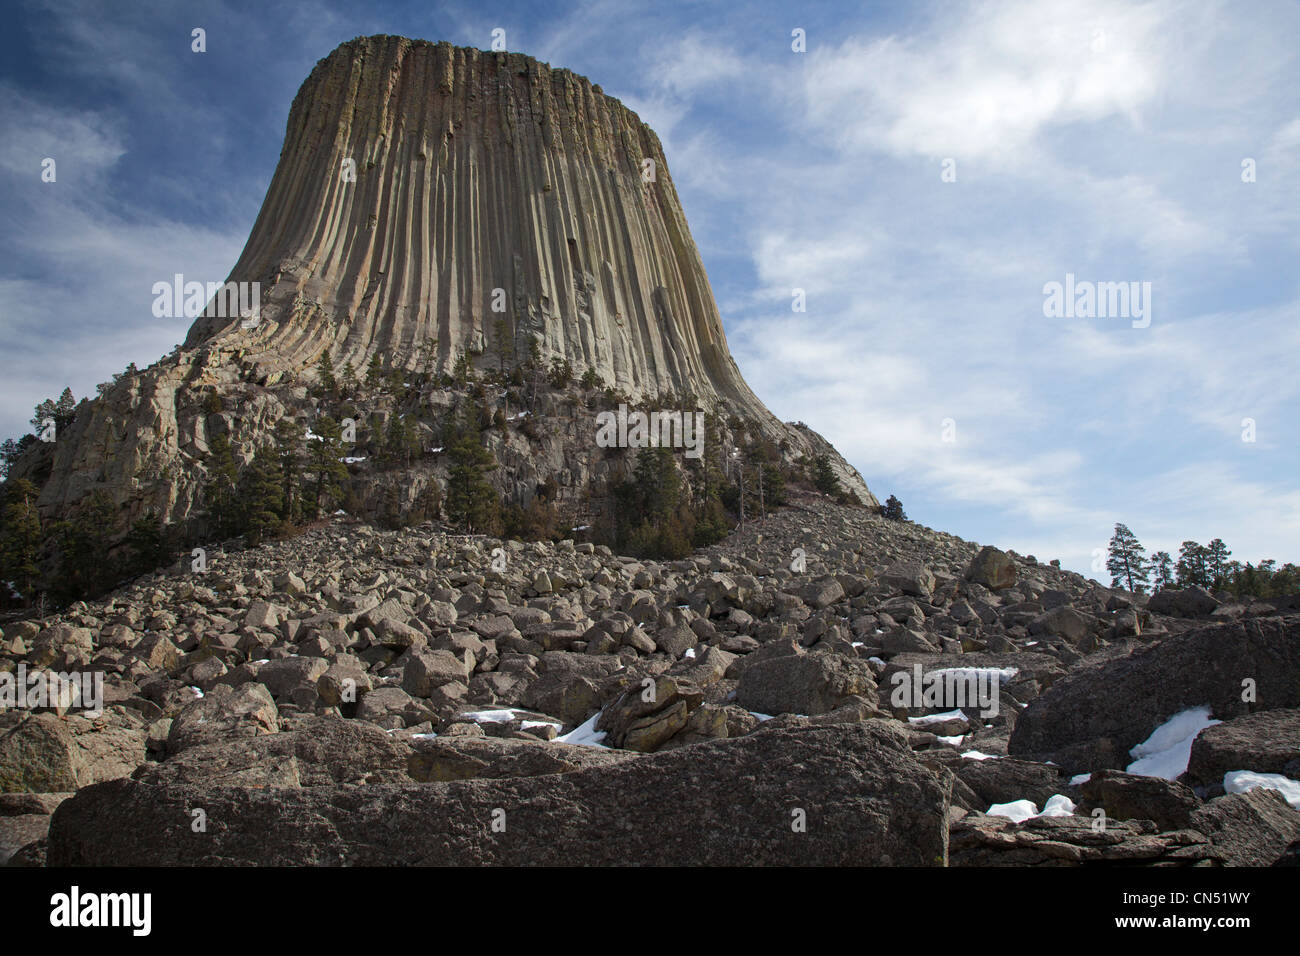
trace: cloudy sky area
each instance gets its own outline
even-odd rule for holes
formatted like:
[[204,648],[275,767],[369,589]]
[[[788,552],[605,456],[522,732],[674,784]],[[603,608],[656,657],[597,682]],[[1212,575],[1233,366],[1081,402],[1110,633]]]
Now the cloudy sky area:
[[[146,366],[184,338],[184,321],[153,318],[151,284],[176,272],[221,280],[235,263],[275,168],[291,98],[318,58],[357,34],[394,33],[487,48],[498,26],[511,48],[588,76],[634,109],[659,133],[743,374],[778,416],[817,427],[856,465],[879,497],[897,493],[915,521],[1092,573],[1092,555],[1123,520],[1151,550],[1222,536],[1239,560],[1300,560],[1300,269],[1300,3],[1104,2],[840,4],[537,3],[146,2],[20,2],[0,38],[0,436],[23,433],[33,405],[70,384],[79,398],[131,362]],[[1043,286],[1070,273],[1080,280],[1152,283],[1151,325],[1139,329],[1126,318],[1045,318]],[[208,53],[190,52],[190,29],[206,28]],[[40,161],[56,158],[58,182],[42,184]],[[794,288],[806,290],[807,312],[791,312]],[[807,52],[791,51],[793,29],[806,31]],[[1254,160],[1257,182],[1242,182],[1244,159]],[[1254,419],[1256,441],[1242,441],[1245,418]]]

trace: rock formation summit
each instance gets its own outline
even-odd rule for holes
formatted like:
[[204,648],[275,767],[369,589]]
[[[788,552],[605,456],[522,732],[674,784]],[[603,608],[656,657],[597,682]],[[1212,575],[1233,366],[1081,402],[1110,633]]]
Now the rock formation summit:
[[[263,445],[277,418],[302,413],[286,390],[312,382],[321,357],[362,372],[377,354],[385,369],[452,371],[463,354],[481,368],[496,368],[503,355],[522,360],[536,342],[544,363],[565,359],[580,376],[586,369],[635,402],[687,395],[709,412],[740,420],[785,448],[785,455],[826,454],[845,488],[870,507],[877,504],[860,475],[812,431],[779,422],[747,386],[730,354],[703,263],[690,234],[661,143],[636,114],[581,76],[514,53],[496,53],[392,36],[371,36],[348,41],[318,63],[292,103],[282,153],[255,225],[228,283],[259,283],[258,314],[199,315],[179,350],[137,375],[124,376],[61,434],[40,503],[47,515],[66,512],[94,488],[106,488],[131,519],[149,507],[171,522],[198,510],[195,475],[215,424],[197,400],[206,390],[219,392],[231,441],[243,450]],[[505,484],[516,474],[503,459]]]

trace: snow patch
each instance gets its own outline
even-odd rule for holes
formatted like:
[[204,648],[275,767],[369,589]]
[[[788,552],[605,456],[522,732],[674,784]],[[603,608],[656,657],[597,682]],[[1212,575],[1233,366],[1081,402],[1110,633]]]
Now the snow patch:
[[1226,793],[1243,793],[1255,788],[1260,787],[1277,790],[1281,793],[1291,807],[1300,811],[1300,781],[1294,780],[1281,774],[1269,773],[1260,773],[1244,770],[1226,772],[1223,784]]
[[1147,739],[1130,749],[1130,754],[1135,760],[1126,768],[1128,773],[1173,780],[1186,772],[1194,739],[1202,730],[1222,722],[1209,717],[1211,710],[1209,704],[1181,711],[1159,726]]

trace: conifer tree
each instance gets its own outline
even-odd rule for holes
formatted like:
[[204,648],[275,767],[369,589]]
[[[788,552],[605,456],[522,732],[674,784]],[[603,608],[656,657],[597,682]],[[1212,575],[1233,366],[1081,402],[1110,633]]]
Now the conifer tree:
[[280,472],[280,482],[283,498],[282,515],[287,524],[295,524],[301,519],[303,512],[302,468],[303,464],[302,447],[304,431],[302,424],[292,419],[280,419],[276,425],[275,433],[276,451]]
[[498,466],[491,452],[482,445],[473,431],[467,429],[456,436],[447,450],[450,463],[445,508],[448,520],[471,533],[492,533],[499,525],[500,502],[496,492],[485,476]]
[[1221,588],[1228,574],[1229,568],[1227,559],[1232,553],[1220,538],[1213,538],[1205,548],[1205,568],[1210,587],[1217,589]]
[[900,500],[895,496],[891,494],[887,500],[882,512],[883,517],[889,520],[900,521],[906,521],[907,517]]
[[91,494],[74,518],[60,522],[56,527],[54,533],[58,541],[61,560],[56,591],[63,600],[74,600],[97,595],[112,581],[113,567],[109,561],[109,551],[115,527],[115,507],[105,491],[97,490]]
[[31,602],[40,571],[38,561],[42,535],[41,525],[36,504],[38,491],[31,481],[21,479],[5,483],[0,489],[3,493],[3,520],[0,524],[0,582],[10,582],[24,600]]
[[368,388],[375,389],[382,389],[385,383],[385,373],[383,369],[379,353],[375,352],[371,357],[368,364],[366,374],[365,383]]
[[57,430],[62,433],[72,422],[75,416],[76,401],[70,389],[65,387],[54,407],[54,414]]
[[268,450],[259,453],[245,469],[240,479],[240,501],[243,511],[242,522],[249,545],[256,546],[276,533],[282,521],[284,502],[282,479],[279,464],[274,455]]
[[1123,523],[1117,523],[1112,538],[1109,543],[1109,551],[1106,566],[1111,578],[1111,587],[1123,587],[1131,593],[1144,593],[1149,583],[1149,568],[1146,557],[1146,552],[1134,534]]
[[1207,571],[1207,551],[1205,547],[1194,541],[1189,540],[1182,543],[1176,567],[1177,582],[1180,588],[1195,587],[1209,588],[1210,583]]
[[814,458],[812,476],[813,483],[817,490],[828,496],[836,497],[844,492],[831,466],[828,455],[819,455]]
[[352,398],[356,396],[359,390],[360,383],[351,362],[345,363],[340,382],[340,388],[342,396],[346,398]]
[[322,416],[312,428],[316,437],[308,441],[308,453],[309,467],[313,475],[313,495],[308,509],[312,515],[332,512],[343,499],[347,470],[341,459],[344,453],[341,429],[338,423],[328,416]]
[[317,365],[316,370],[318,378],[318,389],[325,395],[336,398],[338,397],[339,388],[332,360],[327,350],[323,351]]
[[1174,580],[1173,573],[1173,564],[1171,555],[1164,551],[1159,551],[1150,555],[1149,564],[1152,576],[1152,586],[1154,592],[1172,586]]
[[126,541],[129,553],[128,566],[132,575],[145,574],[163,565],[167,559],[164,534],[160,521],[153,511],[148,511],[133,522],[127,536]]
[[232,447],[226,434],[218,432],[209,443],[209,453],[205,461],[207,474],[204,486],[204,498],[212,531],[217,537],[226,538],[238,534],[240,529],[240,511],[238,501],[238,468]]

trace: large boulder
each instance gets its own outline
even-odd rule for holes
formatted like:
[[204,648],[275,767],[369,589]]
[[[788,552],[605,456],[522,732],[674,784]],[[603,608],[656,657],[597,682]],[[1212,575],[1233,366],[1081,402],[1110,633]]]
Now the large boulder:
[[[88,788],[60,806],[51,822],[47,859],[51,866],[90,865],[568,865],[890,865],[943,866],[946,861],[950,776],[924,768],[895,734],[866,725],[839,725],[820,728],[762,731],[740,739],[715,741],[563,774],[430,784],[268,790],[122,781]],[[206,832],[192,832],[189,809],[203,806],[210,822]]]
[[742,671],[736,693],[736,703],[748,710],[771,715],[790,713],[811,716],[831,712],[849,696],[862,696],[874,701],[877,694],[875,678],[870,666],[866,661],[831,653],[800,653],[784,655],[757,662]]
[[906,594],[929,600],[937,581],[932,572],[920,562],[912,560],[902,560],[890,565],[880,576],[880,581],[887,586],[900,590]]
[[992,546],[984,546],[972,559],[965,572],[965,577],[969,580],[992,590],[1000,590],[1009,588],[1015,584],[1017,579],[1017,569],[1014,560],[1004,552]]
[[162,763],[148,763],[135,772],[134,779],[153,785],[228,787],[290,788],[344,784],[405,781],[410,748],[380,729],[364,722],[316,717],[298,731],[237,738],[189,747]]
[[1132,760],[1128,752],[1177,712],[1208,704],[1215,719],[1227,720],[1260,708],[1300,707],[1300,615],[1204,626],[1150,645],[1132,647],[1083,661],[1020,713],[1009,741],[1009,754],[1054,761],[1071,773],[1108,769],[1125,769]]
[[1219,606],[1219,602],[1204,589],[1197,587],[1178,589],[1161,589],[1151,596],[1145,606],[1148,612],[1183,618],[1195,618],[1208,616]]
[[1270,866],[1277,862],[1300,837],[1300,813],[1290,807],[1280,792],[1266,788],[1256,788],[1243,793],[1231,794],[1212,800],[1192,814],[1192,828],[1208,836],[1227,865],[1236,866]]
[[71,791],[83,786],[127,776],[146,759],[146,734],[139,722],[130,716],[108,711],[97,721],[78,716],[61,717],[48,713],[6,715],[7,726],[0,730],[0,793],[32,792],[39,793]]
[[1300,780],[1300,709],[1293,708],[1251,713],[1202,730],[1193,743],[1187,773],[1189,782],[1198,786],[1222,786],[1225,773],[1236,770],[1283,774]]
[[249,682],[234,688],[223,685],[214,688],[208,695],[189,704],[174,719],[168,734],[166,748],[169,753],[175,754],[191,746],[225,742],[230,739],[276,733],[279,729],[278,711],[271,693],[263,684]]
[[1111,819],[1129,820],[1134,819],[1151,820],[1162,830],[1177,830],[1191,827],[1192,813],[1200,807],[1200,802],[1190,788],[1174,781],[1104,769],[1093,774],[1079,787],[1085,799],[1080,805],[1080,812],[1087,814],[1099,808]]

